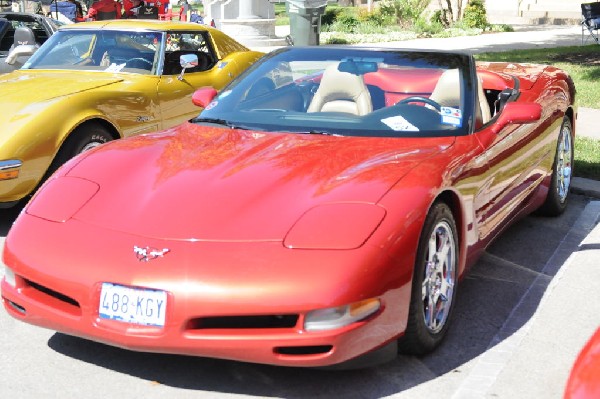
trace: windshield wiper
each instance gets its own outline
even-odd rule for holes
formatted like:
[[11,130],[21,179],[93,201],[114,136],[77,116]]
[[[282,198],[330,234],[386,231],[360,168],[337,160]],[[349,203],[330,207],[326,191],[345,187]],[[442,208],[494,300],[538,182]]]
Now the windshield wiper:
[[304,134],[319,135],[332,136],[341,137],[342,135],[326,131],[310,130],[312,131],[300,132],[298,133]]
[[237,129],[248,130],[247,128],[234,124],[228,121],[223,119],[213,118],[195,118],[191,120],[194,123],[209,123],[216,124],[228,127],[232,129]]

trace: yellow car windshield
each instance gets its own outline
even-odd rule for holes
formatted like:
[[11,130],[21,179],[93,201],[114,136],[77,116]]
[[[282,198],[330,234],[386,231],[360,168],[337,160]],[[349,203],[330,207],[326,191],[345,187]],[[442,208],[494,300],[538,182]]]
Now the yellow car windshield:
[[125,72],[143,74],[152,74],[156,72],[158,61],[158,55],[162,37],[162,33],[156,32],[138,32],[105,30],[97,31],[82,30],[77,31],[70,30],[58,32],[49,39],[49,43],[38,50],[24,66],[24,69],[57,69],[80,70],[93,70],[115,72]]

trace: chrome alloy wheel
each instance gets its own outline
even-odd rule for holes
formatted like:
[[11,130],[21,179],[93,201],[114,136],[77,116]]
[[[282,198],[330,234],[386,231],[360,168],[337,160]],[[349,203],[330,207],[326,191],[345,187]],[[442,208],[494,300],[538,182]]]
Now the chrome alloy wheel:
[[456,252],[455,241],[451,227],[447,221],[441,220],[434,228],[428,242],[428,246],[426,257],[425,271],[422,286],[422,291],[423,313],[425,324],[430,333],[438,333],[444,326],[447,320],[452,304],[456,275]]
[[555,170],[557,181],[556,188],[559,199],[561,203],[564,203],[568,195],[571,182],[572,164],[572,156],[573,152],[572,147],[572,134],[570,125],[566,124],[563,124],[557,150],[556,171]]

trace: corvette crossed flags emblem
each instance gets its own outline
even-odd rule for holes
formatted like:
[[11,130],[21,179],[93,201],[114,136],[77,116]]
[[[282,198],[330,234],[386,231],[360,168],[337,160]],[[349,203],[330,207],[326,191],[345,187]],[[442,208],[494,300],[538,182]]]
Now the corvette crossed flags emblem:
[[164,248],[161,250],[149,247],[142,248],[134,245],[133,250],[136,257],[140,262],[147,262],[155,259],[159,257],[163,257],[166,253],[170,252],[170,249]]

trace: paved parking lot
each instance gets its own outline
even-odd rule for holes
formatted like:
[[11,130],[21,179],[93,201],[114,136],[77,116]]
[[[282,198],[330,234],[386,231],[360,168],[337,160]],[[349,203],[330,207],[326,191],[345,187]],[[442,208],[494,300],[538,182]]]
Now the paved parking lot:
[[[201,358],[131,352],[71,337],[18,322],[0,311],[0,393],[2,397],[19,398],[43,397],[68,398],[131,397],[162,398],[168,397],[187,398],[281,397],[288,398],[382,398],[421,398],[432,395],[438,398],[560,398],[572,363],[584,342],[599,324],[600,302],[593,299],[600,288],[600,268],[593,264],[600,254],[600,228],[595,225],[600,214],[600,202],[574,194],[567,212],[559,218],[528,217],[509,229],[491,247],[460,284],[456,312],[448,337],[437,351],[425,357],[400,356],[393,362],[367,370],[337,371],[285,368]],[[0,221],[0,234],[5,235],[17,211],[13,210],[3,215]]]

